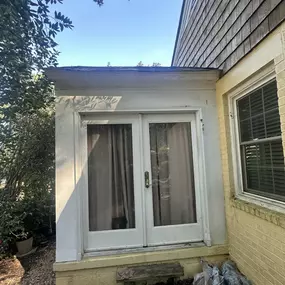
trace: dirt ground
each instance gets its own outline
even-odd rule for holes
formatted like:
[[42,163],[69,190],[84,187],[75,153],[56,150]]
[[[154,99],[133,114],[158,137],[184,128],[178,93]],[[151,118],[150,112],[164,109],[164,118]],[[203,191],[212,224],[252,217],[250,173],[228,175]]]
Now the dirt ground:
[[10,259],[0,260],[0,285],[55,285],[55,276],[52,268],[55,258],[55,242],[50,242],[46,247],[40,248],[34,253],[28,256],[21,258]]

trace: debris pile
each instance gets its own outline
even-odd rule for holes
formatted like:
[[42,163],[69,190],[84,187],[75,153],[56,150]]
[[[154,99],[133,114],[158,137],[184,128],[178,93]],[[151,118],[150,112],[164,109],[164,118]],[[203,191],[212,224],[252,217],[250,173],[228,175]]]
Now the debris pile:
[[203,272],[196,274],[194,278],[193,285],[252,285],[252,283],[248,280],[247,280],[245,276],[240,273],[236,265],[233,261],[228,260],[222,264],[221,269],[219,269],[219,267],[215,265],[211,265],[205,261],[202,261],[203,268]]

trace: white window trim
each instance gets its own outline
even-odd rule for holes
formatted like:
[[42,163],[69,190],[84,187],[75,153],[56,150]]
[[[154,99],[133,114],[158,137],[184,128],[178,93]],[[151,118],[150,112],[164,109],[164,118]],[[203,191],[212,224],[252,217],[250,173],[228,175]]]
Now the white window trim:
[[243,191],[243,180],[241,158],[240,150],[239,133],[237,111],[237,100],[244,96],[248,95],[248,94],[276,78],[276,76],[273,63],[266,67],[261,71],[255,75],[240,86],[228,94],[229,119],[230,125],[231,149],[234,183],[235,193],[235,197],[246,202],[252,203],[265,208],[278,212],[285,213],[285,202],[280,201],[265,197],[249,193]]
[[[196,118],[197,136],[197,144],[204,146],[203,123],[202,108],[196,107],[164,109],[155,109],[149,110],[143,109],[139,109],[124,111],[115,111],[111,112],[102,110],[90,112],[88,105],[81,106],[79,111],[74,105],[74,126],[75,130],[74,139],[75,147],[74,151],[75,163],[75,173],[76,177],[80,177],[84,171],[84,164],[82,160],[82,152],[81,148],[82,140],[82,121],[81,116],[82,114],[105,115],[112,113],[118,115],[136,113],[146,113],[150,114],[169,113],[187,113],[191,112],[195,114]],[[203,241],[206,246],[211,246],[211,240],[209,218],[208,194],[207,187],[205,163],[205,156],[204,147],[198,148],[199,180],[201,192],[201,205],[203,232]],[[79,228],[77,240],[78,240],[78,261],[85,255],[85,245],[87,245],[85,223],[86,225],[86,214],[83,208],[85,204],[83,192],[87,187],[85,178],[84,180],[83,178],[79,185],[77,185],[77,200],[78,228]],[[86,98],[91,96],[81,96],[82,99]]]

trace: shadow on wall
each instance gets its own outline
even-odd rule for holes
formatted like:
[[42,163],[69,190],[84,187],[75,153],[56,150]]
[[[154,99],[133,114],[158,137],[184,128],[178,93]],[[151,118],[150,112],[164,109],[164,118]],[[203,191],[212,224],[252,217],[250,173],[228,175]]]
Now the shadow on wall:
[[[79,154],[76,154],[75,137],[76,129],[74,115],[77,112],[82,114],[87,113],[93,110],[111,110],[115,110],[120,100],[120,96],[115,97],[111,96],[75,97],[70,97],[66,96],[57,98],[56,127],[56,216],[56,223],[57,231],[56,240],[57,244],[56,257],[57,262],[80,260],[83,246],[80,242],[83,229],[82,226],[82,191],[89,188],[85,185],[88,179],[84,175],[88,161],[86,158],[83,168],[79,163]],[[77,167],[81,169],[81,173],[79,175]]]

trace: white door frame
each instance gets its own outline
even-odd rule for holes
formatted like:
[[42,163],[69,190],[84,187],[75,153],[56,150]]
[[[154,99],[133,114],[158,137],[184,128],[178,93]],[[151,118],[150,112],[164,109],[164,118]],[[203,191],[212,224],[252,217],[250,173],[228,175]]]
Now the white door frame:
[[150,115],[143,115],[143,133],[144,147],[143,146],[144,153],[144,171],[149,171],[149,180],[152,181],[150,150],[150,146],[149,123],[171,123],[186,122],[191,124],[191,131],[192,143],[194,180],[195,186],[196,219],[197,219],[196,223],[175,225],[162,226],[154,227],[153,210],[153,202],[152,187],[151,182],[149,188],[144,187],[145,195],[146,220],[147,228],[146,226],[147,236],[147,244],[151,246],[158,245],[193,242],[203,241],[203,229],[201,205],[201,197],[198,160],[197,147],[197,142],[196,119],[195,114],[154,114]]
[[[101,115],[91,116],[82,120],[80,131],[81,166],[83,170],[84,188],[82,192],[83,225],[84,237],[84,248],[85,252],[114,249],[126,248],[143,247],[143,230],[142,209],[141,204],[142,196],[141,198],[142,193],[141,184],[142,186],[141,176],[140,151],[139,153],[140,145],[140,138],[139,115],[116,115],[112,116],[105,114],[107,115]],[[87,140],[87,125],[91,125],[93,124],[132,124],[133,163],[135,207],[135,228],[131,229],[96,231],[89,232],[89,214],[88,191],[88,163]]]
[[[75,158],[77,167],[76,172],[81,178],[79,185],[79,191],[81,200],[78,204],[78,218],[80,216],[78,230],[81,231],[78,236],[80,246],[83,252],[89,252],[101,250],[96,248],[88,248],[88,208],[86,208],[86,202],[88,205],[88,200],[86,200],[86,194],[88,194],[88,170],[86,162],[87,158],[87,124],[100,120],[109,121],[115,118],[119,118],[123,119],[130,115],[134,115],[139,117],[139,133],[138,138],[140,142],[141,149],[143,144],[142,131],[142,114],[194,114],[196,119],[197,145],[203,147],[198,147],[197,151],[199,174],[201,197],[200,201],[203,229],[203,241],[207,246],[211,246],[211,241],[209,221],[208,197],[205,164],[203,124],[202,108],[191,107],[180,109],[155,109],[151,110],[141,109],[121,111],[106,111],[84,112],[84,108],[75,112],[75,132]],[[143,229],[146,228],[145,213],[145,191],[141,188],[141,197],[142,219]],[[147,245],[146,234],[146,230],[142,231],[143,242],[130,247],[141,247]],[[142,156],[139,160],[140,162],[140,166],[138,166],[140,173],[144,172]],[[126,248],[126,245],[119,247],[111,247],[110,244],[104,248],[107,249],[113,249]],[[140,183],[143,187],[144,183],[142,175],[140,175]]]

